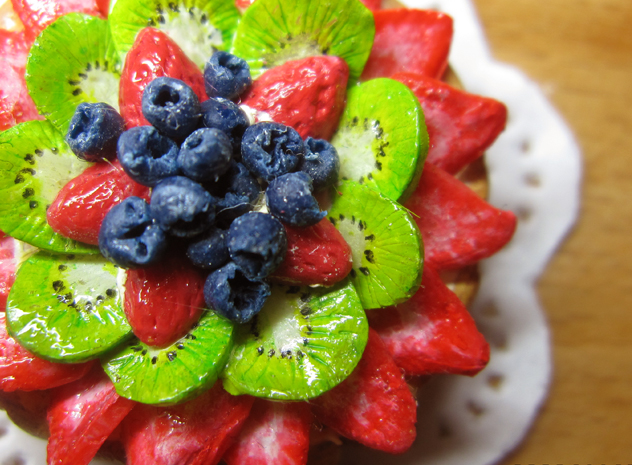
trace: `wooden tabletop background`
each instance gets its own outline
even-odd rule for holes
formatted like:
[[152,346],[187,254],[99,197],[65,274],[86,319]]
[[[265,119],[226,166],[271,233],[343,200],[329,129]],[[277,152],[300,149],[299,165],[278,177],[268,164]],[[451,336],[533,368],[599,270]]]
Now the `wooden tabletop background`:
[[632,0],[474,0],[495,58],[517,66],[538,83],[572,128],[581,147],[584,169],[581,213],[575,227],[552,260],[538,285],[539,295],[552,329],[554,377],[550,395],[525,442],[502,463],[506,465],[569,465],[632,464],[632,31]]

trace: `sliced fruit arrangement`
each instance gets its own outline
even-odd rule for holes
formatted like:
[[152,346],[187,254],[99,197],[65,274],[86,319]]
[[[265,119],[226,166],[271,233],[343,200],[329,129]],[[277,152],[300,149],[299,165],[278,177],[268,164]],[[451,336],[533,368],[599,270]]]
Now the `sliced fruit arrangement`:
[[[118,91],[120,72],[120,62],[115,52],[108,22],[98,18],[78,13],[71,13],[60,18],[44,30],[35,42],[28,59],[26,70],[26,80],[29,91],[40,113],[46,117],[62,134],[66,133],[71,119],[78,104],[82,102],[105,102],[118,109]],[[51,62],[50,56],[58,58]]]
[[247,9],[238,26],[232,52],[246,60],[250,67],[253,77],[257,77],[266,70],[289,61],[311,56],[326,55],[338,56],[346,61],[349,67],[349,85],[355,84],[363,69],[370,52],[375,30],[373,16],[369,10],[356,0],[308,0],[300,2],[286,2],[282,0],[257,0]]
[[265,307],[250,324],[238,328],[234,349],[223,374],[225,387],[228,392],[235,395],[244,394],[281,400],[306,400],[322,394],[345,379],[353,370],[362,355],[366,341],[368,327],[363,309],[352,285],[347,281],[328,289],[275,287]]
[[[516,218],[488,205],[440,168],[429,165],[421,177],[429,143],[422,108],[426,107],[436,162],[453,173],[480,154],[499,133],[503,109],[419,75],[439,77],[445,68],[453,24],[447,16],[434,12],[381,12],[379,0],[260,0],[236,3],[246,10],[241,20],[232,0],[145,1],[117,0],[108,21],[78,13],[60,17],[37,37],[26,67],[28,90],[47,121],[21,124],[0,135],[0,229],[7,231],[7,270],[0,279],[8,291],[7,334],[0,333],[1,389],[42,389],[50,423],[49,463],[87,463],[105,441],[125,449],[128,464],[219,463],[306,463],[311,416],[346,437],[395,454],[407,449],[415,438],[416,404],[401,372],[424,375],[442,372],[473,374],[485,365],[489,350],[465,310],[434,272],[471,263],[498,250],[511,237]],[[107,16],[108,2],[46,0],[39,5],[41,16],[73,9]],[[29,116],[18,85],[0,107],[0,124],[12,125]],[[25,260],[12,284],[17,259],[10,250],[17,238],[44,249]],[[28,39],[14,36],[15,52],[6,66],[19,77]],[[357,84],[359,76],[388,76],[399,71],[416,73]],[[428,263],[420,289],[424,259],[422,236],[428,241]],[[93,115],[113,117],[115,124],[102,126]],[[123,269],[96,255],[97,249],[77,242],[100,245],[100,252]],[[32,0],[14,0],[36,11]]]
[[[40,252],[31,257],[20,267],[8,298],[6,314],[9,333],[24,347],[41,358],[68,363],[81,362],[95,358],[131,335],[131,329],[123,313],[121,291],[118,278],[119,270],[101,257],[85,255],[81,256],[56,256]],[[39,283],[37,287],[33,288],[33,282]]]
[[350,276],[365,309],[378,308],[395,304],[404,301],[414,294],[420,284],[424,253],[422,241],[418,230],[411,216],[402,206],[367,187],[347,180],[337,188],[328,217],[340,232],[352,249],[353,266]]
[[423,113],[415,96],[406,86],[389,79],[376,79],[352,88],[347,95],[347,105],[332,143],[338,150],[341,162],[340,178],[369,185],[393,200],[398,200],[407,190],[415,187],[428,151],[428,138]]
[[135,0],[117,0],[109,17],[113,36],[119,53],[124,54],[131,49],[140,30],[148,26],[162,30],[171,37],[193,62],[202,68],[214,50],[225,50],[229,48],[240,15],[233,2],[222,0],[186,0],[178,2],[167,0],[150,0],[142,2]]
[[88,167],[88,163],[79,159],[72,153],[59,132],[48,122],[33,121],[22,124],[0,133],[0,162],[3,168],[0,177],[0,191],[2,195],[0,205],[0,229],[17,239],[27,242],[37,247],[53,251],[77,253],[95,253],[96,249],[86,246],[53,231],[46,221],[46,211],[64,185]]

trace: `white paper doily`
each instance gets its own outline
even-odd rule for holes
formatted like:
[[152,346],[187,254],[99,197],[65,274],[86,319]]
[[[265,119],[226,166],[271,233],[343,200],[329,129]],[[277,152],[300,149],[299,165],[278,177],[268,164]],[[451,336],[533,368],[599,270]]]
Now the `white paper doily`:
[[[555,249],[571,226],[578,212],[581,169],[580,152],[569,129],[535,84],[514,68],[495,62],[492,58],[475,11],[469,0],[400,0],[411,7],[437,9],[450,14],[455,20],[455,34],[450,56],[450,64],[468,91],[500,100],[508,106],[509,114],[507,128],[485,156],[491,186],[490,202],[498,207],[514,211],[520,219],[515,237],[503,251],[481,264],[482,276],[480,290],[471,310],[480,328],[493,346],[490,365],[475,378],[441,376],[419,390],[418,440],[410,451],[403,455],[392,456],[355,446],[346,447],[342,464],[347,465],[490,465],[501,459],[517,445],[526,433],[546,395],[551,372],[549,332],[534,289],[535,283]],[[4,412],[0,412],[0,465],[41,465],[46,463],[45,442],[26,434],[12,424]],[[112,462],[94,460],[92,465],[105,465]]]

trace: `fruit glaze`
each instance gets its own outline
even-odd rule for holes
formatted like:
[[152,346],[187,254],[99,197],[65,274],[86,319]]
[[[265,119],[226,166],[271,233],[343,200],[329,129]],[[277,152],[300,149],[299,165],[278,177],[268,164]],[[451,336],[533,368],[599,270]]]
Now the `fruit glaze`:
[[[498,251],[512,237],[515,215],[490,206],[454,176],[480,156],[505,126],[506,110],[500,102],[466,93],[442,82],[452,35],[452,18],[436,11],[368,9],[356,0],[334,2],[259,0],[249,7],[224,1],[171,3],[118,0],[106,21],[107,5],[85,3],[69,14],[66,4],[46,3],[48,15],[26,1],[13,4],[25,27],[21,32],[3,32],[3,63],[15,93],[2,100],[0,145],[2,216],[7,333],[3,329],[1,386],[9,403],[24,410],[45,410],[49,431],[48,463],[88,463],[100,448],[124,451],[128,463],[272,463],[306,463],[311,435],[327,430],[385,452],[402,453],[415,441],[416,402],[406,381],[441,373],[474,375],[486,365],[490,349],[463,305],[438,274],[470,266]],[[227,70],[239,77],[219,82]]]

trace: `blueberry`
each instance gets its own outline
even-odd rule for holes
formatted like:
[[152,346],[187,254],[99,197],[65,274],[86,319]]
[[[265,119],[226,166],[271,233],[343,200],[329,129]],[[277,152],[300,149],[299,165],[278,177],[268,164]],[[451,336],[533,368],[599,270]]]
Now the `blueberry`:
[[179,171],[177,164],[178,147],[176,143],[169,138],[161,134],[153,126],[139,126],[124,132],[119,139],[117,151],[119,161],[127,174],[138,183],[152,187],[165,178],[177,175]]
[[78,158],[91,162],[95,162],[104,159],[112,159],[116,154],[116,146],[118,138],[125,129],[125,124],[123,119],[115,109],[106,103],[80,103],[77,107],[70,123],[66,138],[67,143]]
[[101,252],[105,257],[121,267],[128,268],[148,265],[156,262],[160,258],[166,247],[166,238],[164,233],[152,220],[147,202],[141,198],[132,196],[127,198],[110,210],[103,220],[99,234],[99,247]]
[[144,90],[142,98],[142,111],[145,118],[162,133],[172,138],[181,140],[185,138],[198,127],[201,111],[199,100],[193,90],[185,83],[177,79],[166,77],[159,77],[150,82]]
[[291,173],[281,176],[270,183],[266,191],[267,203],[270,213],[289,225],[303,227],[312,225],[318,223],[326,214],[326,212],[322,212],[316,200],[312,195],[312,182],[310,177],[306,173],[300,172],[295,173]]
[[217,210],[217,222],[228,227],[233,220],[247,212],[251,211],[261,192],[260,186],[256,178],[247,170],[243,164],[237,162],[233,162],[228,170],[215,187],[218,193],[217,195],[223,197],[218,201]]
[[287,249],[287,239],[284,226],[277,220],[268,214],[255,212],[250,212],[236,219],[231,225],[227,235],[227,240],[230,256],[247,278],[254,279],[263,279],[275,270],[284,259]]
[[190,243],[187,249],[186,254],[192,264],[200,268],[212,270],[218,268],[227,262],[230,258],[226,241],[226,232],[220,229],[212,228],[200,238]]
[[211,98],[201,103],[202,116],[203,126],[210,128],[215,128],[221,130],[227,134],[231,140],[234,153],[240,155],[241,141],[244,132],[249,125],[249,121],[244,111],[238,105],[231,101],[223,98]]
[[209,97],[221,97],[229,99],[234,99],[244,92],[250,85],[252,81],[249,66],[246,61],[238,57],[227,52],[217,51],[211,57],[205,66],[204,75],[206,92]]
[[312,178],[314,192],[326,187],[332,185],[337,181],[340,168],[340,163],[338,154],[334,146],[325,140],[308,137],[305,141],[306,148],[304,158],[298,169],[308,174]]
[[297,131],[290,127],[274,122],[262,122],[253,125],[246,129],[242,141],[242,162],[254,175],[268,181],[295,170],[304,154],[304,143]]
[[155,186],[152,192],[150,204],[151,215],[163,230],[177,237],[191,237],[203,232],[212,225],[215,215],[215,208],[216,200],[200,185],[185,177],[175,176],[163,180]]
[[225,173],[230,166],[232,158],[232,145],[227,135],[218,129],[203,128],[195,131],[184,140],[177,158],[177,163],[180,170],[184,175],[193,180],[198,182],[217,181],[221,175]]
[[228,319],[238,323],[247,323],[262,309],[271,292],[270,287],[266,282],[257,280],[249,280],[234,263],[230,261],[227,265],[211,273],[205,282],[204,291],[205,300],[208,307],[213,309]]

